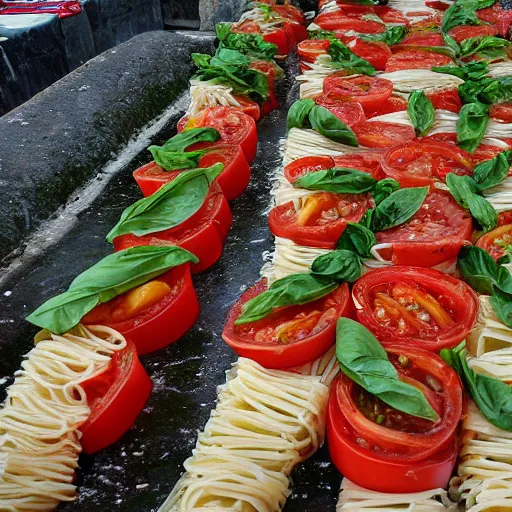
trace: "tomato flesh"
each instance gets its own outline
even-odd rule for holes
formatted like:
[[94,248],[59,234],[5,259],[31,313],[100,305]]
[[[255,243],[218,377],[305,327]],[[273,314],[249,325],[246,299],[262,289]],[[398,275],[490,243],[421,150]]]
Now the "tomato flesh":
[[436,89],[433,91],[426,91],[426,97],[429,99],[436,110],[445,110],[450,111],[455,113],[459,113],[462,107],[462,104],[457,88],[450,88],[446,89],[442,89],[440,90]]
[[499,121],[506,123],[512,123],[512,103],[508,102],[506,103],[501,103],[492,105],[489,111],[489,116]]
[[396,112],[403,111],[407,110],[408,103],[406,99],[397,95],[391,95],[375,112],[367,116],[370,118],[390,113]]
[[357,281],[353,289],[353,297],[357,310],[358,320],[374,334],[381,342],[403,342],[413,347],[419,347],[436,352],[442,348],[453,347],[462,341],[474,325],[479,306],[476,296],[470,287],[463,282],[436,270],[414,267],[396,266],[369,272]]
[[324,354],[335,342],[335,328],[337,319],[342,316],[348,316],[351,311],[348,289],[348,285],[345,283],[328,295],[313,302],[296,306],[288,306],[277,310],[265,318],[255,322],[235,326],[234,323],[240,314],[243,304],[267,290],[267,280],[263,279],[243,294],[239,301],[229,311],[222,336],[225,342],[240,356],[250,358],[267,368],[287,368],[302,365],[314,360]]
[[121,351],[113,354],[110,366],[102,373],[80,383],[86,394],[91,413],[85,424],[80,428],[82,435],[80,442],[84,453],[89,454],[95,453],[118,441],[125,432],[129,430],[148,400],[152,387],[152,383],[139,360],[133,343],[127,339],[127,346]]
[[359,33],[374,34],[385,32],[386,26],[384,23],[376,21],[367,21],[356,16],[348,16],[342,12],[337,11],[318,14],[314,22],[324,30],[335,31],[333,30],[345,31],[352,30]]
[[342,101],[350,101],[359,103],[363,108],[365,112],[370,113],[376,109],[391,96],[393,89],[393,85],[391,81],[385,79],[366,76],[346,77],[335,73],[325,78],[323,86],[324,93],[328,93],[330,98],[336,98]]
[[495,36],[498,34],[498,29],[493,25],[480,25],[476,26],[466,25],[461,25],[451,29],[448,33],[459,44],[463,41],[467,39],[476,37]]
[[370,206],[369,197],[364,194],[337,194],[325,192],[321,192],[305,197],[302,202],[298,212],[295,208],[294,203],[291,201],[273,208],[269,215],[269,226],[272,233],[276,236],[287,238],[298,244],[313,247],[320,247],[333,249],[337,241],[345,229],[347,222],[358,222]]
[[418,187],[430,185],[437,181],[444,182],[448,173],[453,173],[459,175],[470,175],[472,171],[471,157],[467,152],[448,142],[426,139],[420,139],[388,149],[383,158],[383,170],[388,177],[395,179],[404,187]]
[[325,107],[343,122],[350,127],[356,124],[366,120],[366,116],[362,106],[359,103],[343,100],[338,97],[336,90],[331,90],[330,92],[319,95],[313,98],[316,104]]
[[377,71],[384,71],[387,61],[392,55],[391,51],[387,45],[381,42],[368,42],[356,37],[340,35],[336,37],[341,40],[354,54],[370,63]]
[[452,59],[448,56],[441,54],[419,50],[404,50],[393,54],[388,60],[385,71],[390,72],[415,69],[430,69],[436,66],[446,66],[453,63]]
[[415,139],[416,135],[412,126],[402,124],[377,121],[368,121],[357,124],[352,128],[360,145],[369,148],[384,148]]
[[499,225],[500,226],[485,234],[477,241],[476,245],[490,254],[496,261],[507,253],[512,253],[512,224]]

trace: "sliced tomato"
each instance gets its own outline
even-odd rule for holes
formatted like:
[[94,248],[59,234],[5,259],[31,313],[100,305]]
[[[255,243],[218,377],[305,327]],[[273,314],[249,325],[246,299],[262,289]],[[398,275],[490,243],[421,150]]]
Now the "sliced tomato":
[[138,355],[146,354],[162,348],[176,341],[190,329],[195,322],[199,313],[199,305],[193,285],[190,272],[190,264],[185,264],[172,269],[155,280],[168,286],[168,293],[156,301],[149,300],[146,307],[140,308],[132,306],[129,302],[136,301],[146,301],[148,297],[133,297],[136,290],[132,290],[96,307],[81,320],[84,325],[106,325],[116,330],[132,341],[136,345]]
[[175,228],[142,236],[127,234],[116,237],[113,242],[116,252],[130,247],[144,245],[177,245],[191,252],[198,257],[200,261],[192,266],[192,272],[198,273],[210,267],[221,257],[224,243],[232,223],[232,215],[228,202],[218,185],[214,183],[201,208],[195,214]]
[[263,279],[244,293],[238,302],[230,309],[222,335],[225,342],[240,356],[249,358],[268,368],[287,368],[305,364],[316,359],[325,353],[335,343],[335,331],[338,318],[350,315],[351,309],[348,285],[345,283],[328,295],[315,301],[301,305],[283,307],[260,321],[235,326],[234,322],[239,317],[243,305],[251,299],[259,295],[267,289],[267,280]]
[[[370,271],[357,281],[353,288],[353,299],[356,307],[358,320],[366,327],[382,342],[398,343],[403,342],[414,348],[421,348],[436,352],[444,348],[451,348],[460,343],[474,326],[479,308],[479,303],[475,293],[466,283],[436,270],[417,267],[395,266]],[[441,322],[439,318],[449,318],[449,322]]]
[[394,112],[404,111],[407,110],[408,103],[406,99],[400,96],[396,95],[392,95],[374,112],[368,116],[370,118]]
[[304,15],[302,11],[298,8],[290,4],[283,5],[279,5],[275,2],[272,6],[272,11],[278,14],[283,18],[289,19],[303,25],[307,23]]
[[430,100],[434,107],[434,109],[445,110],[450,111],[455,113],[459,113],[462,107],[462,103],[459,96],[457,88],[443,88],[425,91],[426,97]]
[[502,226],[508,224],[512,224],[512,212],[510,209],[509,211],[505,211],[498,214],[498,226]]
[[444,11],[448,9],[453,4],[445,2],[441,0],[425,0],[425,5],[430,8],[433,9]]
[[90,378],[80,383],[86,394],[88,404],[91,410],[89,418],[80,429],[82,433],[80,441],[84,453],[89,454],[97,452],[118,441],[132,426],[148,400],[152,387],[152,382],[138,358],[135,346],[131,341],[127,340],[127,346],[122,350],[114,353],[110,365],[105,371]]
[[373,7],[375,14],[381,18],[385,23],[396,24],[401,24],[407,26],[410,24],[408,17],[398,10],[392,8],[388,6],[381,5],[377,5]]
[[391,96],[393,89],[393,83],[385,79],[367,76],[346,77],[337,73],[335,73],[325,78],[323,85],[323,91],[332,99],[336,98],[342,101],[350,101],[359,103],[365,111],[370,113],[374,111]]
[[[498,34],[503,37],[508,37],[512,20],[512,12],[508,9],[503,9],[498,2],[491,7],[484,9],[476,10],[477,17],[481,20],[486,22],[497,29]],[[484,34],[487,35],[494,35],[492,34]]]
[[498,29],[493,25],[479,25],[475,26],[469,25],[461,25],[451,29],[448,34],[459,43],[467,39],[478,37],[493,36],[498,35]]
[[362,106],[358,103],[339,99],[338,92],[334,89],[326,93],[321,94],[313,98],[316,104],[326,108],[347,125],[350,127],[356,124],[366,120],[366,116]]
[[269,87],[268,99],[261,105],[260,111],[262,118],[274,110],[278,108],[279,104],[277,98],[275,90],[275,86],[277,74],[276,64],[272,61],[256,60],[250,63],[250,68],[260,71],[267,76]]
[[373,34],[382,33],[385,31],[386,27],[385,23],[372,20],[368,21],[356,16],[349,16],[341,11],[319,13],[314,22],[324,30],[336,31],[334,30],[345,31],[352,30],[359,33]]
[[405,143],[391,148],[384,154],[382,162],[384,173],[389,177],[397,180],[402,187],[418,187],[430,185],[436,182],[444,182],[448,173],[453,173],[459,175],[472,175],[472,162],[469,154],[452,143],[424,138]]
[[301,199],[300,211],[296,211],[293,201],[274,207],[269,214],[269,226],[272,233],[276,236],[289,239],[300,245],[333,249],[337,241],[345,229],[348,222],[359,222],[365,213],[371,206],[369,198],[366,194],[337,194],[326,192],[319,192]]
[[498,227],[480,237],[475,245],[480,247],[490,254],[496,261],[507,253],[507,249],[512,246],[512,224],[505,224]]
[[446,486],[456,463],[458,446],[457,439],[457,429],[463,410],[463,390],[457,374],[437,356],[429,352],[401,344],[385,345],[387,353],[401,380],[407,382],[421,390],[439,416],[439,420],[432,422],[397,411],[364,390],[342,373],[334,382],[329,401],[327,423],[328,446],[332,461],[343,475],[362,487],[376,491],[388,493],[411,493]]
[[384,148],[415,139],[415,133],[412,127],[404,124],[375,121],[367,121],[352,127],[360,145],[369,148]]
[[492,105],[489,111],[489,116],[494,119],[506,123],[512,123],[512,105],[511,101],[506,103],[501,103]]
[[446,55],[422,50],[404,50],[393,54],[388,60],[385,71],[390,72],[403,70],[420,69],[430,69],[436,66],[445,66],[453,64],[452,58]]
[[278,55],[284,56],[288,54],[293,46],[294,41],[290,39],[287,31],[283,28],[276,28],[272,30],[264,32],[259,26],[258,24],[251,20],[245,20],[242,22],[236,23],[231,26],[231,31],[235,33],[257,33],[263,36],[263,39],[268,42],[276,45],[278,49]]
[[367,42],[357,37],[341,35],[342,36],[337,36],[354,54],[367,61],[378,71],[384,71],[387,62],[391,55],[391,51],[385,43],[379,42]]
[[336,167],[343,167],[356,169],[370,174],[377,180],[383,179],[384,175],[382,169],[380,155],[375,152],[367,152],[369,153],[348,154],[346,155],[333,157],[334,161]]
[[[227,199],[231,200],[236,198],[247,188],[251,175],[249,165],[240,147],[236,145],[200,143],[189,147],[187,151],[204,149],[208,151],[199,159],[199,168],[206,168],[218,163],[222,163],[224,168],[217,180]],[[166,171],[156,163],[152,162],[134,171],[133,175],[136,181],[145,197],[153,194],[163,186],[173,180],[181,173],[188,170]]]
[[388,248],[380,248],[379,253],[382,258],[396,265],[412,265],[424,267],[433,267],[442,263],[455,261],[462,246],[470,243],[472,231],[472,219],[468,212],[457,204],[449,194],[441,191],[432,191],[427,196],[422,206],[408,222],[394,228],[377,233],[376,237],[379,244],[388,244]]
[[299,43],[297,47],[297,52],[301,60],[308,63],[314,63],[317,57],[327,53],[330,46],[330,40],[319,40],[321,39],[314,40],[305,40]]
[[185,116],[179,121],[177,126],[178,132],[191,128],[199,128],[208,127],[217,129],[221,136],[221,143],[232,145],[240,145],[248,163],[252,163],[256,155],[258,138],[256,124],[253,117],[233,107],[216,107],[205,109],[197,115],[191,117]]
[[394,52],[398,51],[414,49],[414,47],[428,47],[426,46],[435,47],[440,47],[445,45],[444,40],[441,33],[435,32],[420,32],[418,33],[408,34],[400,43],[396,44],[391,47]]

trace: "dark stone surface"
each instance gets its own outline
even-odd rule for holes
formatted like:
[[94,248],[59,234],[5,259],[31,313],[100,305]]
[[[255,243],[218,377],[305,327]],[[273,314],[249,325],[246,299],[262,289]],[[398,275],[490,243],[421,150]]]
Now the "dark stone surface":
[[[194,281],[201,306],[200,318],[189,333],[176,343],[159,352],[142,358],[155,386],[148,405],[133,427],[118,443],[93,457],[81,457],[78,481],[80,492],[78,502],[61,506],[62,511],[101,512],[112,510],[124,512],[147,512],[156,510],[179,478],[184,460],[189,456],[195,443],[197,430],[203,427],[215,402],[217,385],[225,381],[224,372],[237,357],[220,338],[227,310],[245,288],[257,281],[262,263],[262,252],[271,250],[273,242],[268,230],[265,211],[269,203],[271,183],[276,167],[280,165],[279,140],[284,134],[287,107],[283,108],[259,123],[259,149],[252,170],[253,175],[248,190],[232,204],[234,223],[221,259],[214,267],[195,277]],[[116,176],[98,200],[80,216],[79,223],[47,254],[0,290],[0,378],[9,377],[5,385],[11,382],[10,377],[19,366],[22,355],[30,349],[35,328],[23,321],[23,317],[45,300],[64,289],[75,276],[109,252],[111,247],[104,241],[105,234],[117,220],[123,209],[141,196],[131,174],[134,168],[150,159],[149,154],[144,153]],[[294,485],[285,512],[334,512],[340,477],[329,461],[326,448],[297,469],[293,476]],[[281,92],[292,90],[287,100],[282,93],[281,102],[290,104],[298,95],[289,77],[281,87]],[[160,143],[173,133],[175,121],[154,143]],[[137,485],[149,484],[140,490]]]
[[237,21],[241,15],[246,10],[247,0],[199,0],[199,8],[201,24],[200,25],[201,30],[213,30],[216,23],[223,21]]
[[165,25],[170,28],[185,28],[198,29],[200,25],[199,16],[199,0],[161,0],[162,12]]
[[190,52],[213,51],[213,38],[209,35],[189,37],[161,31],[142,34],[92,60],[28,102],[0,119],[0,255],[0,259],[19,246],[23,239],[62,205],[71,193],[96,174],[127,142],[138,130],[164,110],[178,94],[186,88],[192,69]]

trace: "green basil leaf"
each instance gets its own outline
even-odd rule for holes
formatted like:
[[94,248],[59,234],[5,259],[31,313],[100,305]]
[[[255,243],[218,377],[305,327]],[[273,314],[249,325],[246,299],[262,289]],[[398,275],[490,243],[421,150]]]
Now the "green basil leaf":
[[[187,129],[182,132],[177,134],[168,140],[160,149],[171,152],[178,151],[185,151],[186,149],[194,144],[201,142],[216,142],[221,139],[221,135],[217,129],[208,127],[204,128],[195,128]],[[159,148],[159,146],[151,146],[147,149],[151,150],[153,148]]]
[[371,223],[371,230],[375,232],[381,231],[393,228],[406,222],[419,210],[423,203],[428,192],[428,187],[423,187],[419,188],[406,188],[397,190],[391,194],[379,204],[375,207]]
[[94,307],[147,282],[164,273],[169,269],[187,262],[197,263],[198,259],[191,253],[176,246],[138,246],[108,255],[93,266],[75,278],[66,292],[47,301],[27,317],[28,322],[55,333],[60,334],[67,332],[78,324],[84,315],[91,311]]
[[363,225],[356,223],[348,222],[346,228],[337,242],[336,249],[351,251],[358,255],[362,259],[371,258],[371,249],[377,242],[374,233]]
[[489,160],[483,162],[474,167],[474,171],[473,178],[481,191],[496,186],[504,180],[508,173],[512,164],[512,151],[508,150],[499,154],[495,157]]
[[367,61],[356,55],[343,43],[337,39],[331,40],[331,42],[327,53],[331,56],[332,61],[329,63],[330,67],[347,70],[351,74],[356,74],[375,75],[375,68]]
[[512,294],[512,275],[506,267],[499,265],[497,273],[497,280],[496,285],[498,289],[507,294]]
[[252,58],[270,61],[276,55],[278,50],[277,45],[268,42],[264,40],[262,35],[250,33],[235,33],[231,31],[232,23],[217,23],[216,28],[217,37],[220,42],[219,49],[230,49],[238,51]]
[[396,26],[388,26],[384,32],[379,34],[360,34],[358,37],[363,40],[371,42],[376,41],[383,42],[389,46],[400,43],[404,39],[407,34],[408,30],[406,26],[402,25],[398,25]]
[[[497,83],[498,81],[498,86],[500,93],[498,100],[503,101],[512,101],[512,76],[507,76],[505,77],[500,77],[496,78]],[[497,100],[493,101],[496,102]]]
[[375,208],[372,208],[367,210],[359,222],[359,224],[368,230],[372,231],[371,230],[372,225],[374,216],[375,216]]
[[461,49],[457,41],[448,34],[443,32],[442,36],[445,43],[452,51],[453,53],[456,57],[460,55]]
[[494,425],[504,430],[512,431],[512,387],[503,381],[474,372],[469,366],[467,362],[467,351],[464,347],[464,342],[453,350],[445,349],[441,351],[441,356],[456,370],[469,393],[486,419]]
[[313,31],[309,31],[309,39],[320,40],[327,40],[331,41],[336,39],[335,34],[333,31],[323,30],[311,30]]
[[458,120],[456,125],[457,137],[457,142],[460,147],[472,154],[480,143],[485,134],[489,119],[488,112],[490,107],[479,102],[475,102],[464,105],[460,111]]
[[456,26],[465,25],[480,25],[484,23],[476,16],[476,2],[461,3],[457,2],[446,10],[443,19],[441,26],[442,32],[446,33]]
[[481,103],[488,105],[495,103],[502,97],[502,92],[499,80],[486,77],[481,77],[476,79],[468,79],[463,84],[459,85],[458,90],[461,101],[466,104],[472,104],[477,100]]
[[508,327],[512,329],[512,299],[511,295],[500,291],[501,290],[496,290],[492,295],[490,301],[492,307],[499,320]]
[[318,277],[308,274],[293,274],[284,278],[275,281],[268,289],[244,304],[240,315],[235,322],[235,325],[239,325],[254,322],[267,316],[277,309],[283,307],[293,305],[300,305],[314,301],[334,291],[340,285],[332,280]]
[[318,276],[323,276],[339,282],[353,282],[360,278],[362,274],[362,265],[361,260],[355,253],[348,250],[333,250],[326,254],[320,256],[316,258],[311,266],[311,274]]
[[374,336],[362,325],[348,318],[340,318],[337,323],[336,336],[336,354],[342,371],[357,384],[395,409],[411,415],[433,421],[438,421],[438,416],[420,390],[411,385],[399,380],[398,373],[389,360],[386,352]]
[[407,111],[415,130],[417,136],[425,136],[434,124],[435,120],[435,110],[431,102],[422,90],[416,90],[410,94],[408,102]]
[[152,153],[155,163],[167,171],[173,171],[173,170],[197,168],[199,164],[201,157],[205,154],[205,150],[188,152],[176,151],[167,151],[163,148],[158,146],[151,146],[147,149]]
[[372,190],[377,182],[369,173],[364,172],[348,168],[330,168],[332,169],[321,170],[307,173],[294,183],[294,187],[312,190],[317,190],[331,192],[341,194],[358,194],[368,192]]
[[394,192],[400,188],[400,184],[395,180],[391,178],[386,178],[378,181],[373,191],[373,197],[376,205],[380,204],[381,202]]
[[309,119],[313,129],[322,135],[334,141],[342,143],[351,146],[357,147],[358,143],[357,139],[353,131],[335,115],[326,108],[318,105],[314,105],[309,112]]
[[293,103],[288,112],[287,119],[287,130],[294,128],[310,128],[310,124],[308,118],[310,112],[315,105],[314,100],[308,98],[306,99],[298,100]]
[[487,232],[497,226],[498,220],[498,216],[496,211],[488,201],[482,196],[477,193],[479,191],[478,186],[474,180],[468,176],[458,176],[453,173],[449,173],[446,178],[446,183],[452,195],[458,204],[470,212],[474,219],[479,223],[483,230]]
[[207,195],[211,184],[223,170],[223,164],[216,164],[208,168],[190,170],[180,174],[173,180],[162,187],[155,193],[138,201],[124,210],[118,222],[105,238],[111,243],[115,237],[129,233],[139,236],[166,230],[177,226],[189,218],[200,209]]
[[449,74],[455,76],[459,78],[464,79],[464,71],[459,67],[454,65],[451,65],[447,66],[435,66],[431,68],[432,71],[440,73]]
[[[511,46],[510,42],[504,39],[493,36],[487,36],[483,37],[475,37],[467,39],[461,42],[460,49],[460,57],[465,58],[477,54],[481,54],[489,56],[489,50],[499,50],[497,54],[493,53],[494,58],[501,56],[506,57],[505,49]],[[486,59],[488,63],[490,61]]]
[[483,78],[487,78],[487,64],[484,62],[479,62],[474,61],[466,63],[457,66],[452,65],[448,66],[432,67],[432,71],[449,74],[456,76],[466,81],[469,80],[478,80]]
[[494,290],[494,285],[497,281],[498,270],[497,265],[493,258],[484,250],[475,246],[463,246],[460,250],[458,257],[458,266],[464,280],[476,291],[483,294],[492,295]]

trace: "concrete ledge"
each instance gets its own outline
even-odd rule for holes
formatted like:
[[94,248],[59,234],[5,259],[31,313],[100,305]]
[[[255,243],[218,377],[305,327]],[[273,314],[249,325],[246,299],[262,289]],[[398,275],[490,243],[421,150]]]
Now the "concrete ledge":
[[143,126],[156,117],[186,88],[193,69],[190,57],[191,52],[213,52],[213,36],[208,34],[177,34],[166,32],[148,32],[98,56],[0,119],[0,259],[5,260],[41,222],[49,218],[75,191],[93,177]]

